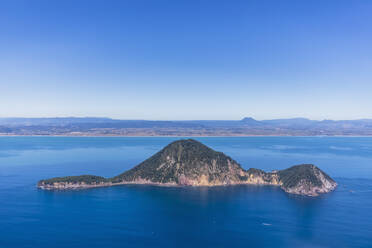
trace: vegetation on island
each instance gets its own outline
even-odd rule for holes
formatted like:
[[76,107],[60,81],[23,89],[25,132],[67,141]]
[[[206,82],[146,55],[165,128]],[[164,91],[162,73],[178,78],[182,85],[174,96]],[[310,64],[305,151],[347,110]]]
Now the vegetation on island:
[[[228,172],[228,162],[238,165],[238,163],[221,152],[218,152],[195,140],[190,139],[186,140],[181,140],[173,142],[151,157],[130,170],[123,173],[111,179],[113,182],[126,181],[132,181],[139,177],[159,183],[169,183],[173,182],[178,183],[178,174],[183,174],[188,175],[192,174],[197,175],[201,173],[200,169],[201,165],[216,163],[219,172]],[[176,166],[169,167],[165,166],[159,168],[159,165],[170,163],[168,162],[174,162]],[[209,178],[210,182],[214,177],[219,175],[212,174]]]
[[100,176],[88,175],[81,175],[79,176],[74,176],[60,177],[50,178],[52,179],[41,180],[44,184],[51,185],[55,183],[69,183],[76,184],[80,183],[91,184],[96,184],[106,182],[109,180],[105,178]]
[[[303,165],[299,165],[293,166],[287,169],[282,170],[278,172],[279,177],[283,184],[283,187],[288,188],[294,187],[299,184],[301,180],[311,184],[314,186],[318,186],[318,187],[322,186],[322,182],[317,175],[318,174],[320,170],[315,166],[311,164],[301,164]],[[334,180],[330,178],[327,174],[323,173],[323,176],[328,180],[332,182],[334,182]]]
[[315,166],[310,164],[297,165],[281,171],[266,172],[262,170],[253,168],[245,170],[233,159],[221,152],[218,152],[197,141],[190,139],[185,140],[179,140],[171,143],[149,158],[133,168],[117,176],[110,178],[106,178],[98,176],[90,175],[59,177],[43,180],[38,183],[39,187],[47,189],[59,188],[73,188],[89,186],[97,186],[112,185],[124,183],[152,183],[161,184],[206,186],[240,184],[265,184],[281,186],[285,191],[290,193],[315,195],[333,190],[337,185],[330,177]]

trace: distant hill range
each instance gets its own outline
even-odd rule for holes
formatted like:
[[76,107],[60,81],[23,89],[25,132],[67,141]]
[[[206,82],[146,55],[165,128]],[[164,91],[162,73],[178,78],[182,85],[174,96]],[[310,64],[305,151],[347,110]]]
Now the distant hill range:
[[267,135],[290,136],[318,136],[325,135],[329,136],[342,135],[349,135],[372,136],[372,119],[346,120],[324,120],[320,121],[303,118],[263,120],[259,121],[249,117],[244,118],[241,120],[203,120],[181,121],[160,121],[138,120],[122,120],[107,118],[88,117],[84,118],[72,117],[67,117],[63,118],[0,118],[0,135],[56,135],[79,136],[244,136]]

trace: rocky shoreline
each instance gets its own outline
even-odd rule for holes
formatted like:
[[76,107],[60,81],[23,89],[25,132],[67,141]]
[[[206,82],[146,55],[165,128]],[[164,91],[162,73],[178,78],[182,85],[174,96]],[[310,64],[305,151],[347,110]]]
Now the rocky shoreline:
[[311,196],[315,196],[330,192],[337,187],[337,183],[317,167],[311,164],[296,165],[284,170],[268,172],[253,168],[245,170],[235,161],[221,152],[217,152],[204,145],[197,141],[189,139],[172,142],[162,150],[132,169],[112,178],[106,178],[97,176],[89,175],[62,177],[53,178],[39,181],[37,185],[39,189],[50,190],[69,190],[102,187],[131,184],[144,184],[162,186],[206,186],[249,185],[267,185],[278,186],[286,192],[292,194]]
[[276,183],[266,182],[252,182],[250,181],[242,182],[211,184],[188,184],[166,183],[161,183],[148,181],[144,180],[114,183],[110,182],[88,184],[83,182],[82,183],[78,183],[56,182],[51,184],[47,184],[42,179],[37,185],[38,188],[45,190],[77,190],[102,187],[107,187],[123,185],[150,185],[164,187],[218,187],[222,186],[245,185],[272,186],[276,186],[279,187],[286,192],[290,194],[294,194],[308,196],[317,196],[321,194],[328,193],[332,191],[337,187],[337,183],[328,183],[323,187],[310,187],[304,186],[306,182],[302,182],[302,185],[290,188],[283,187],[283,184],[280,182]]

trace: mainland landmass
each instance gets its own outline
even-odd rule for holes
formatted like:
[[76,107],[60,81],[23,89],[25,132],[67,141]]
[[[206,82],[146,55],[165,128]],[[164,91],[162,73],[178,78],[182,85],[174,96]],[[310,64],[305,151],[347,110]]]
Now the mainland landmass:
[[42,135],[65,136],[271,136],[341,136],[372,136],[372,119],[348,120],[342,120],[338,121],[330,120],[324,120],[320,121],[303,118],[264,120],[256,120],[250,117],[247,117],[240,120],[205,120],[183,121],[158,121],[136,120],[121,120],[106,118],[99,118],[89,117],[85,118],[68,117],[64,118],[0,118],[0,135]]
[[269,185],[278,186],[287,193],[310,196],[316,196],[323,193],[328,193],[336,188],[337,183],[325,173],[317,167],[311,164],[304,164],[293,166],[287,169],[276,171],[266,172],[262,170],[251,168],[247,170],[243,169],[240,164],[222,152],[218,152],[195,140],[191,139],[179,140],[171,143],[149,158],[133,168],[121,174],[111,178],[89,175],[58,177],[39,181],[37,185],[39,188],[48,190],[59,189],[77,189],[110,186],[128,184],[151,184],[163,186],[213,186],[236,185],[248,184],[253,185]]

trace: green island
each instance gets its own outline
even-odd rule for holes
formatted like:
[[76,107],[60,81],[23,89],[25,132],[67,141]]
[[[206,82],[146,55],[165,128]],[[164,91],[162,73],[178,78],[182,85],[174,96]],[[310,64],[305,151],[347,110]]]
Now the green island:
[[162,186],[216,186],[249,184],[252,185],[272,185],[281,187],[287,193],[310,196],[316,196],[323,193],[327,193],[333,190],[337,187],[337,183],[329,176],[313,164],[306,164],[296,165],[284,170],[266,172],[262,170],[253,168],[246,170],[243,169],[240,164],[222,152],[218,152],[193,139],[179,140],[171,143],[149,158],[131,169],[121,174],[111,178],[106,178],[99,176],[89,175],[58,177],[38,181],[37,187],[48,190],[59,189],[63,190],[70,189],[78,189],[119,185],[128,184],[150,184]]

